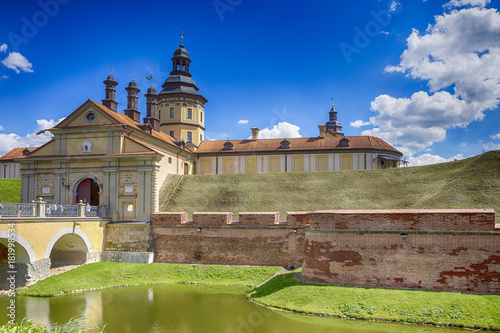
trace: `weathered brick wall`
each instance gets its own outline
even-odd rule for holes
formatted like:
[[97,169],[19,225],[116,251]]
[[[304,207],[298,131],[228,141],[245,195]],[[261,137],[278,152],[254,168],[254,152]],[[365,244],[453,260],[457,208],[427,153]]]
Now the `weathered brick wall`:
[[304,225],[294,226],[287,226],[287,224],[275,224],[280,214],[272,213],[255,213],[245,213],[242,222],[231,222],[232,213],[193,213],[193,222],[175,223],[180,220],[177,215],[170,213],[153,213],[152,224],[154,236],[155,261],[167,263],[189,263],[235,265],[272,265],[290,267],[298,267],[302,265],[304,240]]
[[152,251],[151,229],[149,224],[119,223],[108,223],[106,226],[105,251],[114,251],[137,252],[148,252]]
[[[55,174],[51,173],[49,174],[39,174],[37,175],[36,188],[36,197],[45,196],[53,196],[55,192],[54,188],[55,186]],[[48,193],[43,193],[43,191],[44,187],[49,189]]]
[[430,210],[346,210],[316,211],[309,214],[310,218],[310,229],[343,230],[369,230],[376,231],[391,230],[460,231],[493,231],[495,227],[495,215],[493,209],[487,209],[475,210],[467,209],[459,210],[455,209],[439,210],[428,209]]
[[478,293],[500,293],[500,232],[494,231],[495,221],[494,211],[490,210],[447,211],[358,211],[344,211],[314,212],[309,215],[311,229],[306,229],[303,270],[302,275],[309,280],[343,285],[434,290],[480,292]]

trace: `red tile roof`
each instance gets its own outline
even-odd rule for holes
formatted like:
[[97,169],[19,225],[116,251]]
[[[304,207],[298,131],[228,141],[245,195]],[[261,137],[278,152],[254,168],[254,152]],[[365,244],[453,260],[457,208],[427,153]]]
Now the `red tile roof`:
[[8,160],[18,158],[22,158],[26,157],[23,153],[23,151],[27,149],[30,153],[37,149],[39,147],[28,147],[26,148],[15,148],[4,155],[0,157],[0,160]]
[[250,152],[289,151],[312,150],[327,150],[366,149],[375,149],[388,150],[402,155],[399,151],[387,143],[382,139],[370,136],[345,136],[349,141],[349,147],[342,147],[338,144],[343,137],[331,137],[321,138],[317,137],[307,138],[293,138],[287,139],[290,143],[290,149],[280,149],[282,139],[265,139],[253,140],[249,139],[243,140],[229,140],[234,146],[232,150],[224,150],[224,145],[227,141],[222,140],[212,141],[206,141],[202,142],[199,148],[196,152],[197,154],[212,153]]

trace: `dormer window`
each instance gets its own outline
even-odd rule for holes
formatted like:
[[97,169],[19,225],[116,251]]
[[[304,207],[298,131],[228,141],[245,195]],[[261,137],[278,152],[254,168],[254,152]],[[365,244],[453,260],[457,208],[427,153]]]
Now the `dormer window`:
[[30,154],[32,152],[27,148],[22,151],[23,156],[26,156]]
[[224,143],[224,150],[233,150],[234,146],[231,142],[228,141]]
[[290,142],[286,139],[284,139],[284,140],[280,142],[280,149],[290,149]]
[[342,147],[349,147],[349,141],[348,139],[344,137],[345,138],[342,138],[339,142],[339,146]]

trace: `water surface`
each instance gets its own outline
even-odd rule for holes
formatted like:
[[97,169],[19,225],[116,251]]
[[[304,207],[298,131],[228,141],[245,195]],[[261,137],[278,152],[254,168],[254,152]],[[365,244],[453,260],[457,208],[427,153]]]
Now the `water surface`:
[[[370,322],[317,317],[300,315],[266,309],[247,300],[244,294],[248,289],[238,287],[191,285],[152,285],[109,289],[47,298],[16,296],[16,314],[19,321],[25,316],[40,324],[49,325],[66,322],[72,317],[83,316],[89,319],[94,326],[105,327],[105,333],[142,333],[146,332],[159,333],[211,333],[314,333],[333,332],[337,333],[398,332],[434,333],[439,332],[466,332],[459,329],[436,328],[431,326]],[[9,301],[9,297],[0,297],[0,309],[6,309]],[[0,324],[7,323],[8,317],[2,316]]]

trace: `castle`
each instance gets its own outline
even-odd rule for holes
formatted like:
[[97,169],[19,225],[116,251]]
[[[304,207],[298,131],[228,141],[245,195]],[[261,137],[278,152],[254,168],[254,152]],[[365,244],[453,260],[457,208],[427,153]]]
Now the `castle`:
[[319,125],[318,137],[303,138],[259,139],[259,128],[253,128],[250,139],[205,141],[206,99],[199,91],[190,71],[191,59],[182,42],[172,56],[172,71],[163,84],[160,92],[152,85],[146,91],[146,116],[141,120],[138,104],[140,90],[133,78],[127,87],[127,108],[120,114],[115,97],[117,82],[111,72],[105,81],[105,98],[100,104],[89,99],[49,131],[53,134],[52,140],[39,148],[13,160],[20,164],[20,176],[22,180],[22,202],[30,202],[39,198],[47,202],[60,202],[64,204],[72,204],[82,201],[95,206],[100,205],[106,206],[108,216],[114,221],[150,221],[152,213],[159,210],[159,191],[169,175],[289,172],[309,172],[380,169],[396,167],[403,154],[380,138],[368,136],[344,136],[336,111],[332,104],[328,123]]

